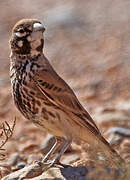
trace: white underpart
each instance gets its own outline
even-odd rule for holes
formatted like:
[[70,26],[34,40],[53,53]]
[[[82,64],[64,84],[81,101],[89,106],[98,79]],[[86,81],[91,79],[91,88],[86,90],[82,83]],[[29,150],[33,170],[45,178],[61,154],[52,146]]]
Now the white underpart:
[[35,40],[36,41],[43,38],[43,33],[40,31],[35,31],[33,32],[32,32],[30,36],[27,37],[27,39],[29,42],[33,42],[33,44]]
[[41,39],[43,39],[43,31],[40,31],[43,29],[43,25],[39,23],[34,23],[33,26],[33,31],[29,37],[26,39],[30,42],[31,48],[31,55],[33,56],[37,56],[35,55],[39,54],[39,51],[36,50],[38,46],[39,47],[41,44]]
[[[33,38],[31,34],[32,40],[31,43],[31,55],[33,56],[39,54],[39,51],[36,50],[38,46],[39,47],[41,44],[41,40],[43,35],[42,35],[39,31],[37,35],[34,39],[34,35]],[[33,32],[32,34],[35,33],[37,32]]]
[[[29,73],[30,73],[30,71],[31,63],[27,64],[26,68],[26,72]],[[29,76],[26,76],[25,72],[24,74],[23,72],[23,77],[21,78],[25,78],[28,83],[29,80]]]
[[[37,32],[33,32],[31,36],[32,40],[31,44],[31,48],[34,50],[35,49],[39,46],[41,45],[41,39],[43,38],[41,32],[38,32],[38,34]],[[36,33],[37,33],[36,35],[35,33]]]
[[35,50],[31,50],[31,56],[34,57],[32,56],[37,56],[39,53],[39,51]]
[[26,72],[29,73],[30,71],[31,63],[29,63],[26,67]]
[[27,39],[29,42],[32,40],[31,36],[28,36]]
[[[26,67],[26,72],[29,73],[30,73],[30,68],[32,63],[30,62],[29,62]],[[35,64],[33,67],[34,72],[37,68],[37,66]],[[26,74],[25,77],[27,77]]]
[[23,46],[23,41],[21,40],[22,41],[18,41],[18,46],[21,47]]
[[32,39],[36,39],[41,38],[41,34],[43,36],[42,32],[40,31],[35,31],[37,32],[33,32],[31,36],[32,36]]

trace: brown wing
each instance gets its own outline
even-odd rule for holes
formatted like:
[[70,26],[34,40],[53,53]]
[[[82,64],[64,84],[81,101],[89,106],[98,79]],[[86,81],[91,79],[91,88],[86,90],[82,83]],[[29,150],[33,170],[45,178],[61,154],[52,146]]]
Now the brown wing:
[[47,66],[45,66],[37,72],[33,78],[34,81],[36,85],[40,90],[48,99],[50,101],[57,106],[62,108],[63,109],[71,112],[78,116],[80,118],[75,118],[79,120],[78,121],[77,123],[82,126],[84,126],[91,130],[93,132],[97,134],[99,134],[99,131],[95,123],[91,117],[87,112],[82,106],[79,102],[77,98],[70,87],[67,84],[64,80],[60,78],[50,65],[49,63]]

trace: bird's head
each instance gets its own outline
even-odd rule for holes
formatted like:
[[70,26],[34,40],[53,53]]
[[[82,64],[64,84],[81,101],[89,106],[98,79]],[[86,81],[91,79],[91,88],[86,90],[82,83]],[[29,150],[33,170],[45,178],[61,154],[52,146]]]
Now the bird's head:
[[18,21],[13,28],[12,33],[11,39],[10,41],[10,45],[12,52],[13,52],[20,55],[28,55],[35,56],[41,53],[43,49],[44,41],[43,37],[43,33],[45,30],[45,29],[41,22],[37,20],[33,19],[23,19],[19,21]]

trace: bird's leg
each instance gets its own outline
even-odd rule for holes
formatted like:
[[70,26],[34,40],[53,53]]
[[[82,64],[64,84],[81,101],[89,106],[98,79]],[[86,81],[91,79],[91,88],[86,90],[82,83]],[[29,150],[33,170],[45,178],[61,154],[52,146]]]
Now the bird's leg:
[[[44,171],[51,167],[55,165],[55,164],[58,165],[65,167],[69,167],[68,166],[63,164],[59,162],[60,158],[66,150],[70,145],[72,141],[73,140],[70,140],[63,138],[56,137],[56,142],[51,149],[46,155],[43,159],[41,163],[42,163],[44,170]],[[53,160],[49,160],[48,162],[48,160],[52,154],[52,153],[56,153],[57,152],[58,150],[58,152]],[[62,139],[62,144],[61,142]]]
[[66,150],[70,145],[72,141],[73,140],[63,139],[63,141],[60,147],[61,148],[59,152],[57,154],[54,160],[53,159],[53,164],[58,164],[64,167],[67,166],[59,162],[60,158]]
[[[56,142],[55,143],[50,150],[45,156],[40,163],[40,165],[44,166],[43,167],[44,172],[45,171],[51,167],[55,164],[58,164],[62,166],[64,166],[60,163],[59,162],[59,160],[60,156],[57,160],[57,155],[55,159],[54,157],[54,160],[48,160],[52,154],[56,152],[58,150],[59,150],[60,147],[64,145],[61,145],[64,143],[62,142],[61,144],[61,140],[64,139],[60,137],[56,137]],[[67,149],[66,147],[65,151]],[[61,156],[63,153],[60,155]]]
[[56,136],[56,141],[54,145],[52,146],[50,150],[45,156],[42,160],[42,163],[48,162],[47,161],[50,157],[52,154],[53,153],[54,153],[61,144],[61,138],[57,137]]

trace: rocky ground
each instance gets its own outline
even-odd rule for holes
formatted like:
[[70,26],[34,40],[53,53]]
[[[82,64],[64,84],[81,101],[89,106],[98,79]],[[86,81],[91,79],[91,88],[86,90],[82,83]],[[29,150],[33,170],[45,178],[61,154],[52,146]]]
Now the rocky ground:
[[[0,119],[0,139],[1,145],[6,139],[7,135],[11,136],[0,150],[0,176],[4,178],[11,173],[27,167],[27,165],[32,165],[36,160],[40,160],[46,153],[49,149],[50,145],[54,142],[54,138],[46,133],[41,131],[30,122],[23,118],[16,109],[12,101],[9,77],[9,50],[8,43],[13,25],[19,20],[23,18],[36,18],[42,21],[46,27],[46,31],[44,35],[45,39],[45,45],[44,52],[57,72],[61,75],[72,88],[81,102],[95,120],[103,135],[119,153],[126,163],[127,170],[130,164],[130,10],[130,4],[129,0],[113,0],[101,1],[87,0],[76,1],[58,0],[40,0],[36,1],[32,0],[23,0],[22,2],[14,0],[0,2],[0,37],[1,41],[0,46]],[[109,168],[106,170],[105,165],[101,166],[88,158],[88,149],[86,144],[81,144],[74,142],[62,158],[62,162],[71,166],[63,169],[53,168],[41,175],[35,173],[31,176],[19,177],[16,178],[12,175],[4,179],[36,179],[34,180],[51,179],[87,179],[111,180],[122,178],[121,172]],[[12,136],[8,124],[12,127],[16,117],[16,121]],[[3,122],[5,125],[5,131],[3,131]],[[127,180],[129,175],[127,171]],[[9,124],[4,123],[5,121]]]

